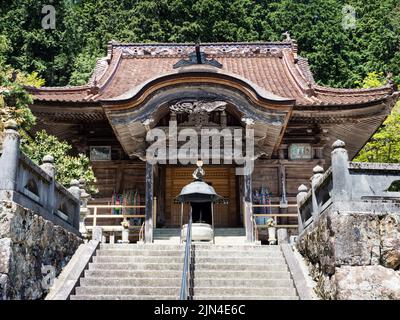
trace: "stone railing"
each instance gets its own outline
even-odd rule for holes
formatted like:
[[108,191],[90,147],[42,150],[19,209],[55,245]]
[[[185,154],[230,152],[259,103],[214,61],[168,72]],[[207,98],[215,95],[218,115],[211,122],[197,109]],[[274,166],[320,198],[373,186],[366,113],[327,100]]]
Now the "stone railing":
[[311,189],[309,190],[305,185],[301,185],[298,190],[297,200],[298,206],[298,214],[299,234],[311,225],[318,220],[319,216],[328,208],[339,211],[346,211],[355,210],[364,212],[385,211],[391,211],[396,212],[400,211],[400,192],[394,192],[388,191],[394,182],[398,181],[400,185],[400,165],[396,164],[366,163],[349,162],[348,158],[348,154],[343,141],[338,140],[333,145],[331,167],[324,173],[323,168],[318,166],[313,169],[314,174],[311,179]]
[[80,207],[80,196],[81,192],[78,180],[72,180],[70,188],[68,190],[58,183],[55,179],[55,169],[53,157],[48,155],[43,158],[43,164],[39,166],[32,162],[25,154],[20,151],[20,138],[17,126],[14,122],[10,121],[6,125],[2,150],[0,158],[0,201],[12,201],[41,215],[43,218],[63,227],[69,231],[79,235]]

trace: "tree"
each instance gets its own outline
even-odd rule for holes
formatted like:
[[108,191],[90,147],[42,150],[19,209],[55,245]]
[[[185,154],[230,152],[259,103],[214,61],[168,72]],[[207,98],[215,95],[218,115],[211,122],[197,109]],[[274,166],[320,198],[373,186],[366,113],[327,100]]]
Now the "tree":
[[392,163],[400,163],[400,134],[399,136],[400,128],[400,102],[399,102],[383,124],[364,147],[353,161],[360,162],[369,162]]
[[[354,160],[358,162],[370,162],[393,163],[400,163],[400,101],[399,101],[383,124],[359,153]],[[357,84],[363,88],[378,87],[383,85],[387,82],[382,73],[372,72],[361,82]]]
[[19,126],[26,130],[30,129],[35,122],[36,118],[32,113],[28,106],[33,102],[32,97],[27,92],[24,87],[24,85],[40,82],[40,79],[37,78],[37,74],[26,75],[17,71],[10,69],[0,70],[0,86],[1,90],[0,95],[0,133],[3,132],[5,122],[11,119],[15,120]]
[[[316,79],[320,84],[337,87],[355,87],[355,81],[362,81],[369,72],[393,72],[395,82],[400,83],[400,7],[397,0],[307,0],[144,0],[53,0],[56,11],[56,29],[44,30],[41,25],[42,15],[41,8],[49,1],[39,0],[0,0],[0,34],[7,35],[9,47],[4,56],[7,62],[15,68],[30,73],[36,70],[49,86],[72,84],[82,84],[88,80],[96,58],[106,55],[106,44],[112,39],[125,42],[182,42],[265,41],[283,40],[282,33],[288,30],[299,43],[299,53],[309,59]],[[342,24],[345,15],[343,11],[344,5],[351,5],[355,12],[355,28],[344,28]]]
[[382,86],[386,84],[386,80],[383,74],[383,72],[378,73],[376,72],[371,72],[362,80],[364,81],[356,81],[355,84],[360,88],[366,89],[371,88],[378,87]]
[[30,139],[26,136],[23,140],[21,146],[22,151],[28,155],[33,162],[40,164],[44,156],[49,154],[54,157],[56,169],[56,178],[58,182],[67,187],[72,179],[78,179],[83,178],[86,180],[87,190],[90,194],[98,192],[95,186],[96,179],[88,158],[88,157],[83,154],[79,154],[76,156],[71,156],[70,153],[72,149],[71,145],[64,141],[59,141],[57,137],[47,134],[44,130],[36,133],[34,139]]

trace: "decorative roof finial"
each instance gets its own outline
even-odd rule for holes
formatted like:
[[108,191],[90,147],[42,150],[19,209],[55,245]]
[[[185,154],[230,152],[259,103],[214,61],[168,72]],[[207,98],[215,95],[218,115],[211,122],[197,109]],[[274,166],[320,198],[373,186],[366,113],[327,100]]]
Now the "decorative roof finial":
[[395,82],[394,83],[393,74],[392,72],[389,72],[386,77],[387,80],[389,85],[393,88],[393,91],[397,91],[397,86]]
[[203,63],[202,60],[201,54],[200,43],[198,43],[200,42],[196,43],[195,50],[196,54],[197,64],[201,64]]
[[290,35],[289,31],[287,31],[281,34],[283,35],[287,38],[285,40],[290,42],[291,40],[292,42],[292,39]]
[[88,90],[87,89],[88,94],[96,95],[97,94],[100,92],[100,87],[98,86],[98,82],[96,76],[95,76],[93,80],[92,84]]
[[207,55],[206,53],[201,51],[200,43],[195,44],[195,51],[189,53],[188,60],[183,59],[174,64],[173,67],[174,69],[186,66],[193,65],[203,65],[201,64],[210,65],[218,68],[222,68],[222,64],[217,61],[214,59],[207,59]]
[[198,160],[196,164],[197,165],[197,169],[194,171],[192,175],[195,181],[203,181],[203,177],[205,176],[205,172],[203,168],[202,169],[203,163],[203,161],[202,160]]

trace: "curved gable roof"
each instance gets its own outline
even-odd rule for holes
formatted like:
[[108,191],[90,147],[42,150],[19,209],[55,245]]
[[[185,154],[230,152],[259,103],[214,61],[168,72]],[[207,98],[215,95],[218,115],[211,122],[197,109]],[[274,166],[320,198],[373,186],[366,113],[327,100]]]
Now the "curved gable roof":
[[[393,94],[394,90],[390,85],[379,88],[363,89],[337,89],[324,87],[316,85],[309,67],[307,59],[302,58],[297,55],[297,44],[293,41],[285,42],[227,43],[202,44],[201,49],[209,59],[214,59],[222,64],[222,69],[213,68],[238,79],[247,80],[258,92],[261,97],[266,91],[272,95],[295,101],[295,105],[299,107],[338,105],[350,105],[365,104],[385,99]],[[43,101],[78,102],[100,102],[106,100],[114,100],[125,96],[130,92],[137,91],[146,84],[159,77],[176,72],[173,68],[174,64],[182,59],[186,59],[195,48],[193,44],[127,44],[110,42],[108,48],[108,56],[98,60],[93,74],[87,85],[78,87],[40,88],[29,88],[36,100]]]

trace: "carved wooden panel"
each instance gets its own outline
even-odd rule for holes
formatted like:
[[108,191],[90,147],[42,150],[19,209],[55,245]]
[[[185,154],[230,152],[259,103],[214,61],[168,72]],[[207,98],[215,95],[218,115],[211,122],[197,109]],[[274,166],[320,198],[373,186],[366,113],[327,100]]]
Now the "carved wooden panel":
[[[206,172],[205,181],[213,186],[217,193],[225,198],[225,203],[219,203],[214,205],[214,219],[215,227],[237,227],[239,218],[240,210],[237,204],[236,189],[236,183],[235,168],[223,166],[214,167],[205,165],[204,168]],[[176,227],[180,226],[180,204],[175,201],[175,197],[178,196],[183,186],[193,181],[192,175],[194,167],[167,167],[166,172],[165,218],[167,226]],[[184,224],[187,220],[188,208],[185,206],[185,217]]]

